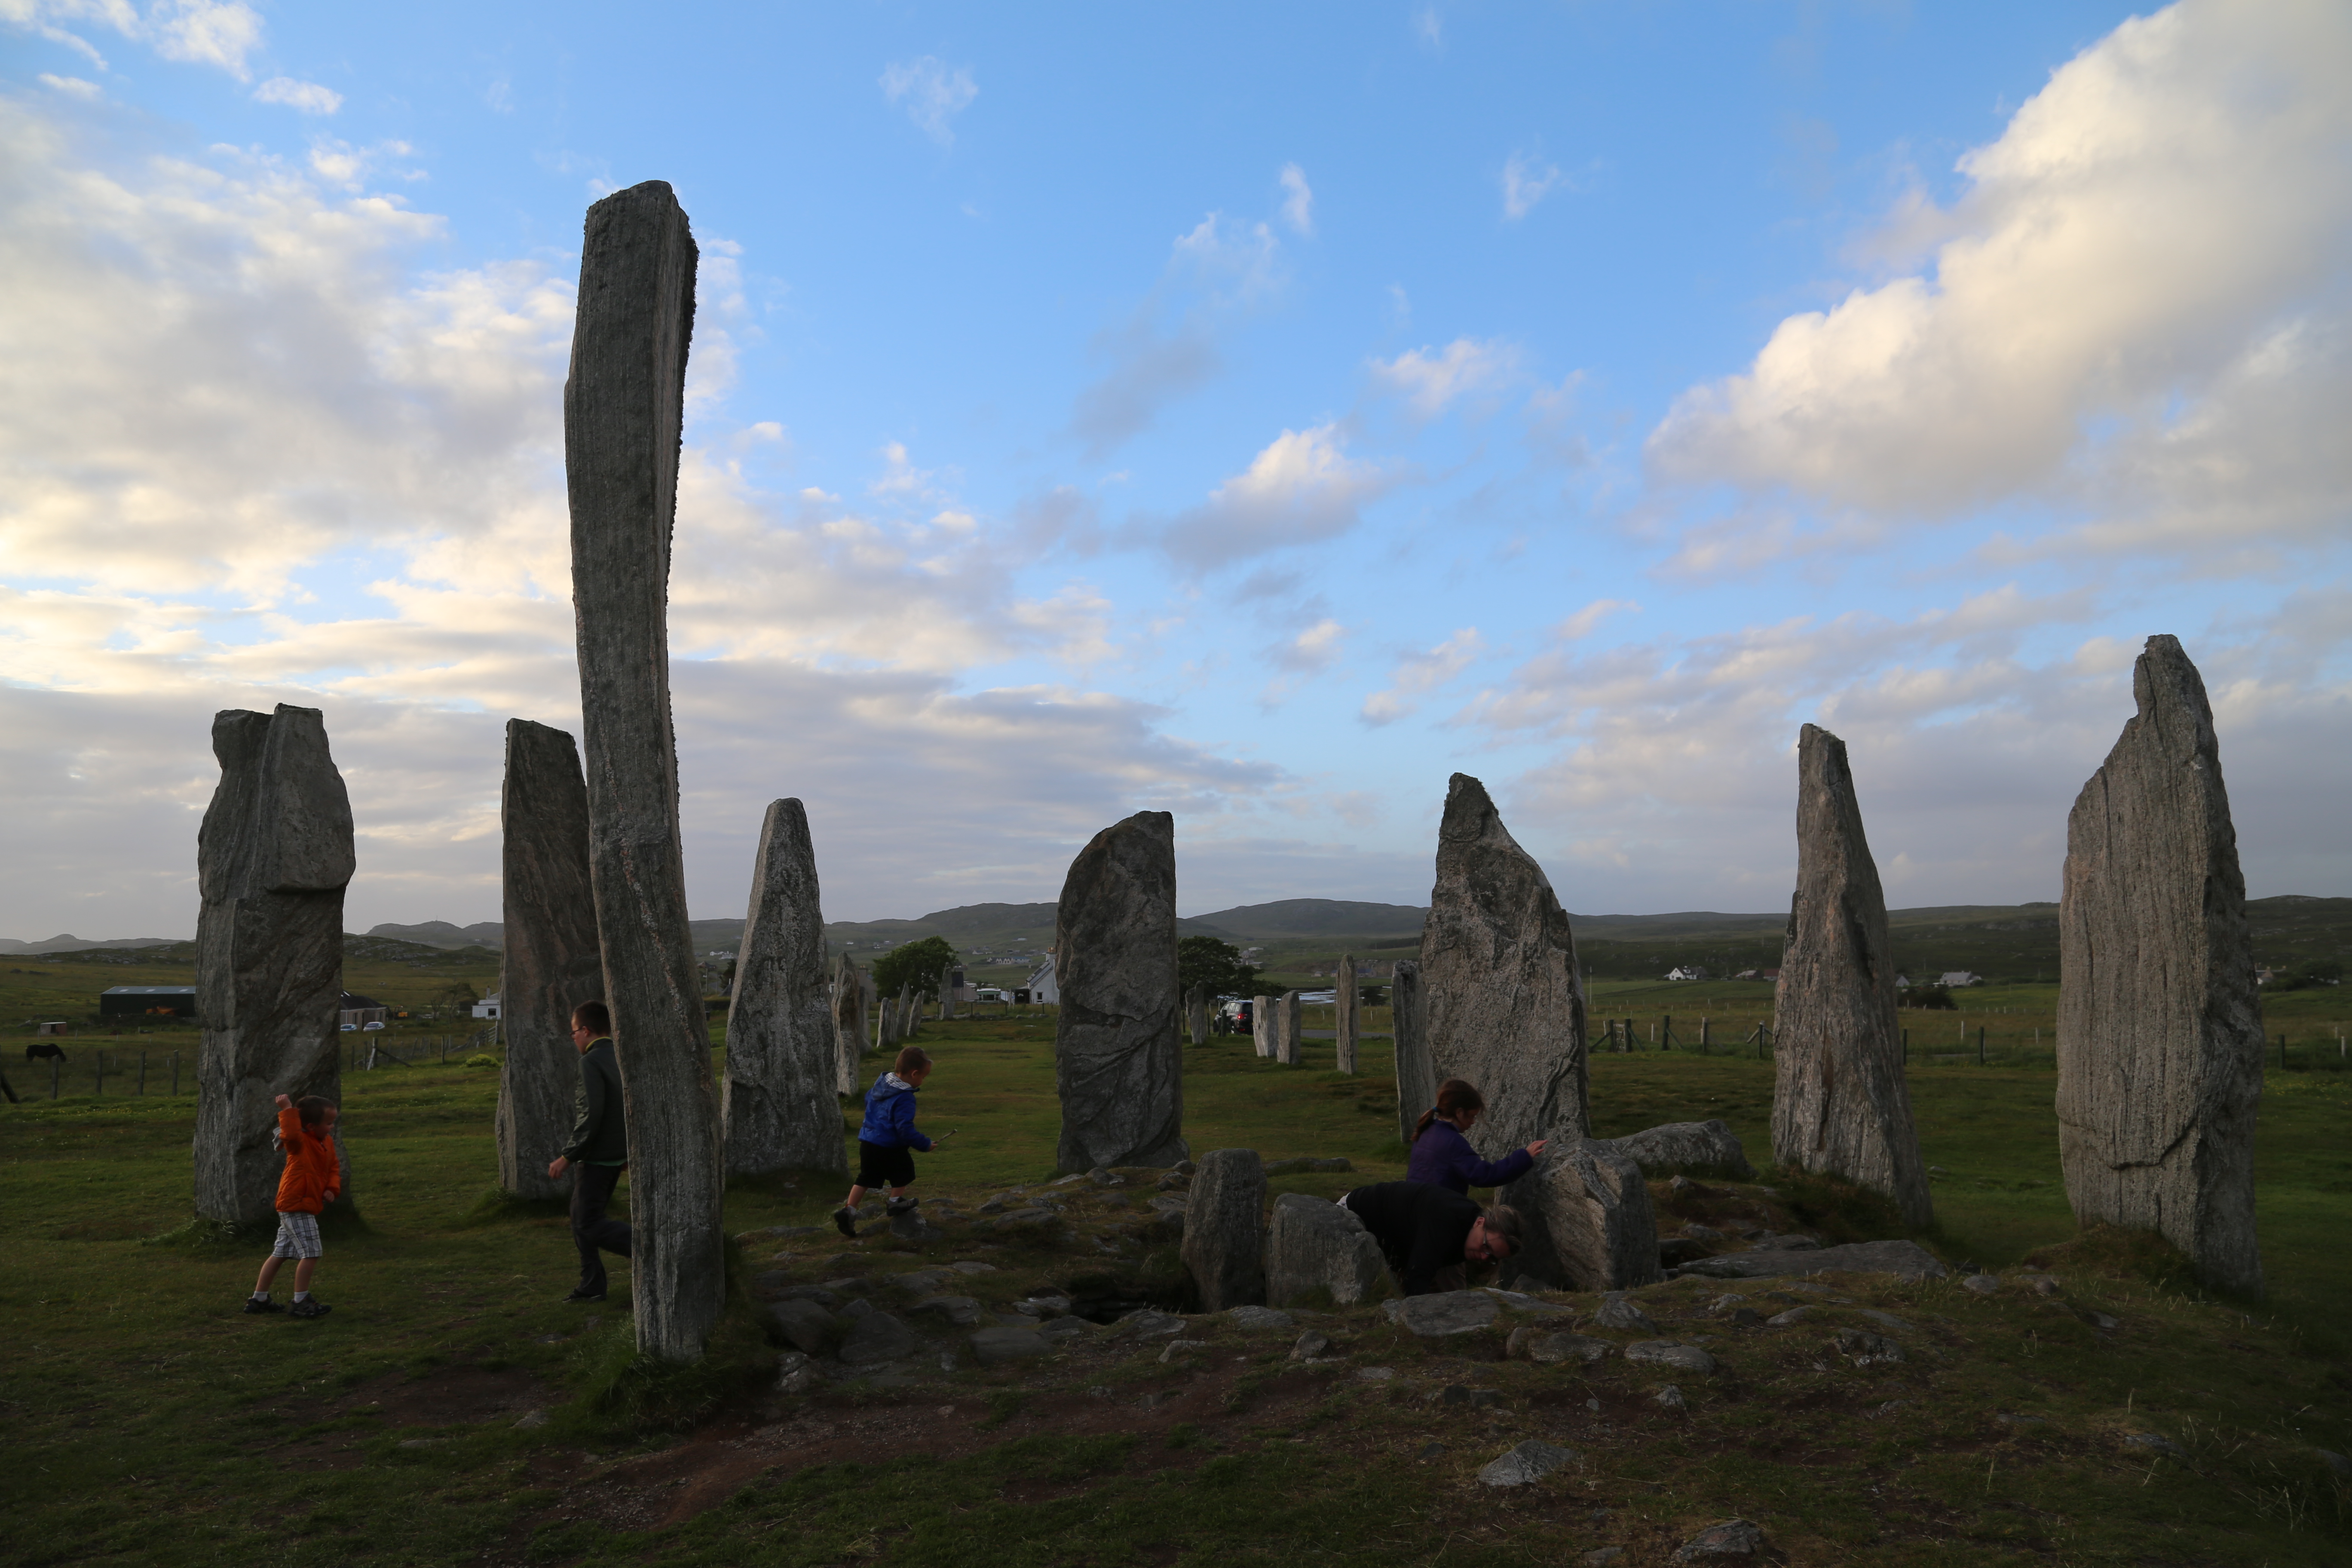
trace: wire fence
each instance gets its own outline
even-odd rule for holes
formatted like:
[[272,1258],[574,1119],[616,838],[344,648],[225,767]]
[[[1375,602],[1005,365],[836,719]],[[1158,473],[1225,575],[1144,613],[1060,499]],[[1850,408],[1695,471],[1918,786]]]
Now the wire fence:
[[[46,1037],[29,1042],[22,1067],[11,1062],[0,1073],[8,1099],[17,1102],[70,1098],[142,1098],[195,1094],[197,1049],[193,1043],[178,1047],[99,1045],[86,1037]],[[388,1068],[446,1064],[497,1047],[499,1030],[494,1026],[465,1035],[389,1035],[358,1032],[339,1037],[338,1051],[343,1071],[353,1073]]]

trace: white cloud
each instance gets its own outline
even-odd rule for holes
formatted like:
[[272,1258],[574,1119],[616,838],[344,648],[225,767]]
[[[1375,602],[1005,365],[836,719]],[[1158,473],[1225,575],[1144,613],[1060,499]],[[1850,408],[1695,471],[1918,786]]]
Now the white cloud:
[[926,56],[908,61],[892,63],[884,71],[879,81],[888,101],[903,105],[911,121],[942,147],[953,144],[952,119],[975,100],[979,90],[967,67],[950,68],[935,57]]
[[1412,13],[1412,23],[1417,42],[1425,48],[1433,50],[1442,48],[1444,41],[1444,24],[1442,16],[1434,5],[1424,5]]
[[78,78],[60,77],[48,73],[40,73],[37,79],[53,90],[84,100],[93,100],[102,97],[102,90],[95,83]]
[[249,77],[246,56],[259,47],[264,28],[261,16],[239,0],[157,0],[148,13],[146,31],[158,53],[169,59],[217,66],[242,81]]
[[1504,210],[1507,219],[1516,221],[1523,217],[1551,192],[1570,185],[1568,178],[1558,167],[1538,155],[1516,151],[1507,158],[1501,179]]
[[1188,266],[1199,278],[1222,290],[1235,302],[1249,302],[1271,291],[1284,281],[1280,243],[1265,222],[1246,223],[1229,219],[1214,210],[1174,243],[1172,261]]
[[281,104],[311,115],[333,115],[344,102],[341,95],[321,85],[281,76],[264,80],[251,95],[258,102]]
[[1372,361],[1370,367],[1375,380],[1406,399],[1419,418],[1434,418],[1457,399],[1482,390],[1489,390],[1517,374],[1522,357],[1517,346],[1499,340],[1483,342],[1464,338],[1455,340],[1440,352],[1424,348],[1407,351],[1388,361]]
[[1285,165],[1280,174],[1280,182],[1286,194],[1281,209],[1282,218],[1295,232],[1304,237],[1310,237],[1314,234],[1313,213],[1313,194],[1300,166],[1295,162]]
[[1260,706],[1270,710],[1287,699],[1303,681],[1328,671],[1341,656],[1348,629],[1337,620],[1324,616],[1292,636],[1281,639],[1262,651],[1263,655],[1277,672],[1260,692]]
[[1417,710],[1413,698],[1458,679],[1474,662],[1486,654],[1486,645],[1475,627],[1461,628],[1430,649],[1407,654],[1397,660],[1388,686],[1367,698],[1359,715],[1364,722],[1375,726],[1389,724]]
[[1948,211],[1911,199],[1890,218],[1883,249],[1932,245],[1932,267],[1783,321],[1747,373],[1685,393],[1649,440],[1648,461],[1661,478],[1778,491],[1881,518],[1946,516],[2007,498],[2030,495],[2096,520],[2068,541],[2084,548],[2234,548],[2255,537],[2295,538],[2340,528],[2352,459],[2326,414],[2352,399],[2346,274],[2352,266],[2352,192],[2343,152],[2352,135],[2352,11],[2329,0],[2189,0],[2128,22],[2059,69],[1992,143],[1959,161],[1969,186]]
[[1211,569],[1256,554],[1335,537],[1353,528],[1365,506],[1402,481],[1402,472],[1346,456],[1336,425],[1328,423],[1299,431],[1286,430],[1255,457],[1246,470],[1219,485],[1204,504],[1175,518],[1158,532],[1160,544],[1178,561],[1199,569]]

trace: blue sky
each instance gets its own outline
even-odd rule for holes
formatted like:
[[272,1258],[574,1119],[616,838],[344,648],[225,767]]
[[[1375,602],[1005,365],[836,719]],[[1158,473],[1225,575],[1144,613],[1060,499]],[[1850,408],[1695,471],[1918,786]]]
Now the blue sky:
[[704,248],[672,616],[691,897],[698,915],[735,913],[765,801],[806,800],[835,919],[1053,895],[1075,847],[1125,811],[1176,810],[1187,911],[1290,896],[1422,900],[1447,773],[1478,773],[1577,911],[1774,908],[1787,896],[1796,728],[1818,721],[1845,735],[1894,903],[2054,898],[2067,804],[2130,712],[2129,657],[2149,632],[2181,635],[2211,686],[2252,892],[2346,892],[2352,854],[2340,807],[2352,733],[2346,579],[2352,18],[2323,0],[2176,5],[1165,7],[257,7],[204,0],[0,0],[5,173],[0,352],[0,763],[16,803],[0,851],[17,888],[5,934],[180,934],[194,927],[193,829],[211,788],[208,713],[283,700],[324,708],[362,826],[351,921],[495,918],[499,725],[511,713],[573,726],[558,408],[583,208],[645,178],[674,184]]

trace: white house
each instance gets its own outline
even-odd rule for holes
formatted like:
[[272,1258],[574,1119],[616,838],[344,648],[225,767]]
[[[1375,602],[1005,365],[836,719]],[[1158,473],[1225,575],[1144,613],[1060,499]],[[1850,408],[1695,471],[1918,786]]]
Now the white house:
[[492,994],[471,1005],[471,1016],[476,1018],[495,1020],[501,1017],[501,994]]
[[1025,984],[1034,1003],[1058,1005],[1058,992],[1053,957],[1049,954],[1030,974]]
[[1677,967],[1668,973],[1664,978],[1670,982],[1700,981],[1707,977],[1706,972],[1702,966],[1689,965]]
[[1980,976],[1969,972],[1945,972],[1936,984],[1946,988],[1968,987],[1984,984]]

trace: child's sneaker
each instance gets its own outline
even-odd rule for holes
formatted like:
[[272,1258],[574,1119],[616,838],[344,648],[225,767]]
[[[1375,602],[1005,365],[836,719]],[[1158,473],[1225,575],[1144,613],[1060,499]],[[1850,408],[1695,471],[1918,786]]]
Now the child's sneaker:
[[856,1212],[845,1205],[833,1212],[832,1217],[837,1228],[845,1237],[855,1238],[856,1235]]
[[891,1198],[886,1205],[887,1215],[892,1218],[912,1214],[919,1205],[919,1199],[909,1196],[901,1198]]
[[327,1315],[331,1310],[327,1304],[310,1299],[293,1302],[288,1310],[290,1316],[304,1319],[316,1319]]
[[243,1305],[243,1312],[249,1314],[268,1314],[284,1311],[285,1308],[263,1297],[249,1297]]

